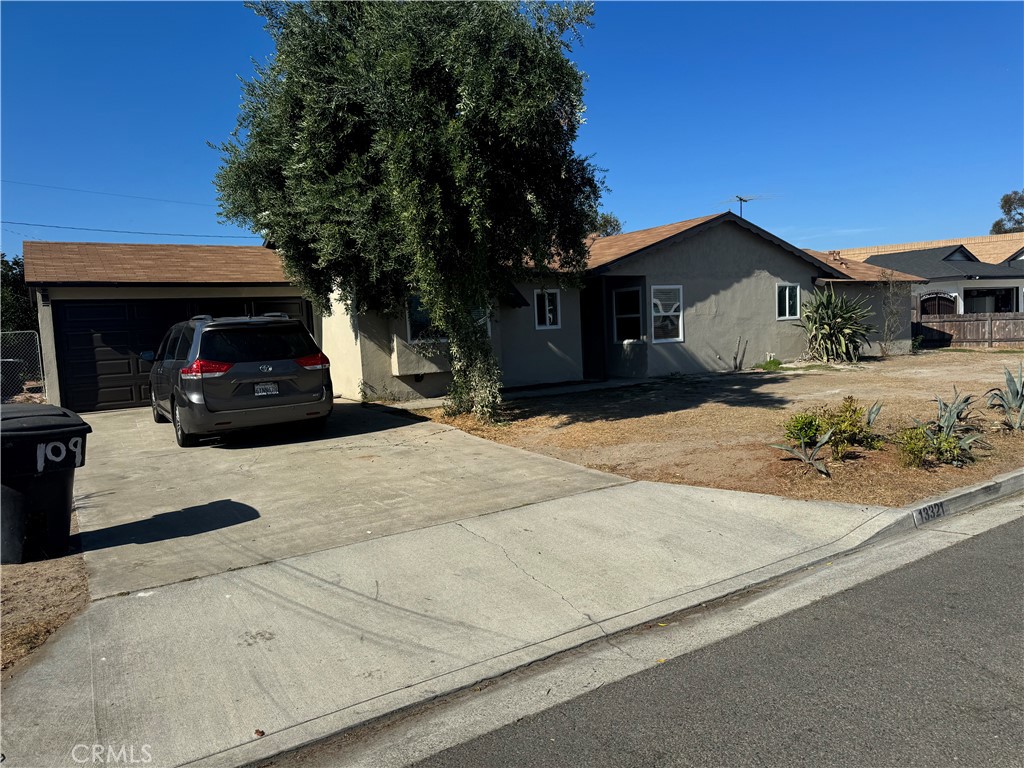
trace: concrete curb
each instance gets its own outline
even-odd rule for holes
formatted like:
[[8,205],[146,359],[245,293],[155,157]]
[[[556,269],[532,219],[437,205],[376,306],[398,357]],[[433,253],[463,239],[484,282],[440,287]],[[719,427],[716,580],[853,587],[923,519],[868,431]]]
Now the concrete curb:
[[595,641],[603,639],[789,575],[898,534],[915,530],[938,518],[966,511],[981,505],[1024,493],[1024,472],[1023,468],[985,482],[902,508],[884,510],[870,520],[831,543],[772,564],[619,616],[612,617],[531,646],[471,666],[453,674],[430,680],[271,735],[266,738],[196,760],[188,765],[208,768],[260,764],[277,756],[298,750],[326,739],[369,726],[401,713],[414,711],[420,707]]

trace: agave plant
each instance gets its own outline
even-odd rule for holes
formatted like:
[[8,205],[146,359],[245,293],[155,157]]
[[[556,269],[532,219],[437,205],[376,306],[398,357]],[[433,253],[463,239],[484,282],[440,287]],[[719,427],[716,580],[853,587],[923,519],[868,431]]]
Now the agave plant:
[[856,362],[863,347],[867,343],[869,334],[877,329],[865,321],[873,314],[862,297],[852,299],[844,295],[836,295],[831,285],[825,290],[816,291],[803,307],[800,325],[808,336],[808,353],[815,359],[822,361]]
[[994,388],[986,393],[988,407],[1001,409],[1004,415],[1003,424],[1013,431],[1024,431],[1024,361],[1019,366],[1017,378],[1015,378],[1009,368],[1004,369],[1006,388]]
[[933,445],[943,447],[938,452],[942,461],[941,453],[955,458],[946,462],[958,465],[974,461],[973,448],[991,448],[990,444],[984,441],[981,428],[971,409],[976,399],[972,394],[960,394],[954,386],[954,399],[948,403],[937,396],[934,401],[938,404],[936,418],[926,423],[916,422],[925,429]]
[[818,439],[813,448],[809,447],[806,441],[801,439],[799,448],[785,445],[772,444],[771,447],[784,451],[802,462],[809,468],[813,468],[821,475],[825,477],[831,477],[823,459],[818,458],[818,454],[831,438],[833,430],[830,429]]

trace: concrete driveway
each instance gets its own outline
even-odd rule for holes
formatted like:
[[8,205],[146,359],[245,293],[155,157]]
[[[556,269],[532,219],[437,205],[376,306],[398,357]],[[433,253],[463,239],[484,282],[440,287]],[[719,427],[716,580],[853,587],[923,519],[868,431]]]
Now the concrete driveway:
[[625,483],[625,479],[476,438],[450,427],[415,420],[389,410],[341,400],[323,434],[315,437],[281,429],[246,434],[185,450],[175,444],[171,425],[153,423],[148,408],[84,415],[94,432],[88,437],[86,465],[75,473],[75,498],[92,599],[192,579]]

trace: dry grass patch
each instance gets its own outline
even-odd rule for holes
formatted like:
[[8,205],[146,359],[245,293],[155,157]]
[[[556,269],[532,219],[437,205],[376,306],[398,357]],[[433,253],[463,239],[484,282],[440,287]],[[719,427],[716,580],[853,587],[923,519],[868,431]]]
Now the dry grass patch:
[[848,394],[865,406],[881,400],[884,406],[874,428],[885,436],[935,415],[934,396],[950,399],[954,388],[978,395],[1003,384],[1003,366],[1016,370],[1022,354],[1017,351],[957,351],[932,352],[841,367],[810,366],[773,373],[751,372],[674,377],[618,389],[511,401],[504,405],[502,424],[480,425],[471,417],[445,418],[439,408],[421,414],[488,439],[634,479],[676,483],[785,496],[792,498],[899,506],[981,481],[1024,466],[1024,438],[996,430],[999,414],[981,407],[976,410],[989,424],[991,451],[978,450],[979,461],[962,468],[946,466],[915,470],[901,466],[896,446],[888,444],[878,451],[857,450],[844,462],[828,461],[832,479],[824,479],[769,445],[783,441],[783,422],[794,413],[819,406],[838,404]]

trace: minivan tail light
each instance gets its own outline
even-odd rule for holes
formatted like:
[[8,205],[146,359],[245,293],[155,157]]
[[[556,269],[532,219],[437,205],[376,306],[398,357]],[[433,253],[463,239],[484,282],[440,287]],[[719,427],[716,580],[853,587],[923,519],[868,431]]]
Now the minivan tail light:
[[188,366],[180,370],[180,374],[183,379],[194,380],[221,376],[225,373],[232,367],[231,363],[212,361],[198,359]]
[[294,360],[297,364],[308,370],[313,370],[328,369],[330,366],[330,360],[321,352],[303,357]]

